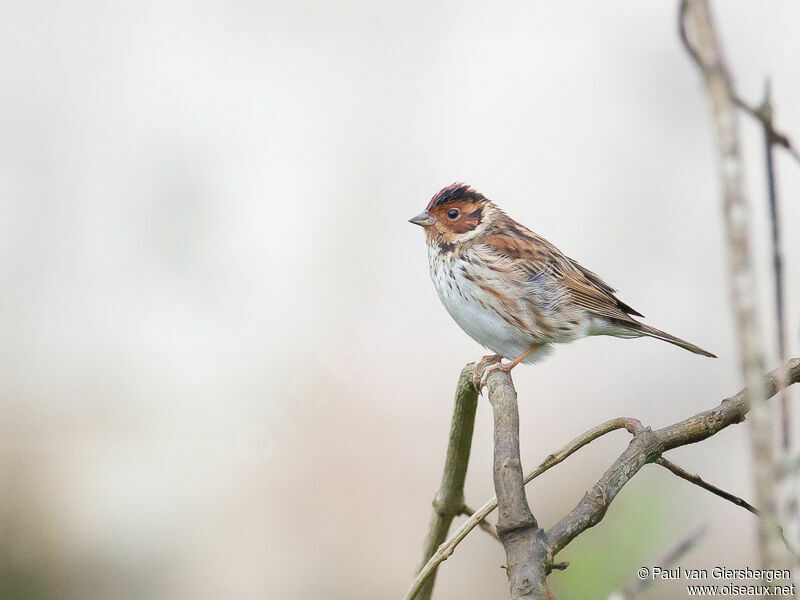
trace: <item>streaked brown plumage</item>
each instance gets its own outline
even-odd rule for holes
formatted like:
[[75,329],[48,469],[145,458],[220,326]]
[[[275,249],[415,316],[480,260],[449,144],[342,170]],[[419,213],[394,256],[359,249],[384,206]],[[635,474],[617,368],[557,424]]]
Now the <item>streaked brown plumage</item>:
[[704,356],[714,355],[686,341],[642,323],[634,318],[644,316],[616,297],[615,290],[595,274],[561,252],[557,247],[507,216],[501,209],[469,186],[457,183],[443,189],[432,198],[425,211],[409,221],[425,227],[431,276],[444,306],[464,331],[481,344],[495,352],[495,356],[484,358],[499,361],[501,356],[512,362],[492,366],[509,372],[518,362],[533,363],[547,353],[552,343],[563,343],[591,335],[608,335],[626,338],[646,336],[657,338]]

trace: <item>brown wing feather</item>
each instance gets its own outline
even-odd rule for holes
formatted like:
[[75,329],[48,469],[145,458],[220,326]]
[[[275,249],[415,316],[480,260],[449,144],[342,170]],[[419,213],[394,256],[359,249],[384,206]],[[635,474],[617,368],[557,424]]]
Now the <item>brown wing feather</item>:
[[561,281],[576,304],[594,315],[633,323],[637,323],[631,316],[643,317],[643,315],[616,297],[615,290],[594,273],[562,253],[555,245],[503,214],[503,218],[494,231],[485,240],[496,252],[520,262],[520,268],[535,277],[546,269]]
[[573,272],[564,276],[564,283],[570,291],[575,302],[586,310],[595,315],[622,321],[633,321],[630,315],[641,315],[621,301],[612,293],[604,290],[596,285],[593,280],[583,273],[582,269],[578,267],[573,267]]

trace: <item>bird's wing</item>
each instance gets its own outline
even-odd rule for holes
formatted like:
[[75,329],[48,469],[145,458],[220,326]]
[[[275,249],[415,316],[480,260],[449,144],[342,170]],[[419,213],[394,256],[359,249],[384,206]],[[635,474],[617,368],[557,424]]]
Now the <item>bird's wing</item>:
[[[552,292],[553,300],[560,304],[564,302],[572,302],[579,307],[594,315],[611,319],[635,323],[633,316],[644,316],[616,297],[615,290],[594,273],[565,255],[550,242],[510,219],[485,240],[492,251],[513,261],[517,267],[517,271],[527,278],[530,289],[542,290],[543,281],[557,281],[559,293]],[[553,288],[552,284],[545,287]]]
[[630,320],[631,316],[645,317],[643,315],[616,297],[615,290],[601,279],[596,274],[580,265],[577,261],[564,256],[568,260],[572,268],[572,272],[565,276],[565,282],[572,292],[576,302],[591,312],[600,316]]

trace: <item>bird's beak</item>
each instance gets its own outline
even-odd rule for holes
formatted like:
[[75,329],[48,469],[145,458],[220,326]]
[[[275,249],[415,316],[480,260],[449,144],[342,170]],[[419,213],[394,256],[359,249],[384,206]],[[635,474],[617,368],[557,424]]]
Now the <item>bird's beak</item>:
[[426,227],[433,225],[435,223],[435,219],[426,211],[408,220],[410,223]]

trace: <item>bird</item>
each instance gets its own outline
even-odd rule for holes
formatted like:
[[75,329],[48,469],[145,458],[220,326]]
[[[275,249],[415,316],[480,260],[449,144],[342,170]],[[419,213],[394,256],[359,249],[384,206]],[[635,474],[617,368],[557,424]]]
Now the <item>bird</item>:
[[[473,368],[473,383],[480,392],[490,372],[498,370],[508,373],[520,363],[531,364],[540,360],[550,352],[554,344],[566,343],[589,336],[604,335],[622,338],[652,337],[704,356],[716,358],[713,354],[691,343],[639,321],[644,316],[618,298],[615,290],[597,275],[566,255],[552,243],[512,219],[497,205],[465,183],[454,183],[442,189],[434,195],[423,212],[408,221],[425,229],[430,275],[442,304],[463,331],[474,340],[494,353],[483,357]],[[479,381],[476,376],[484,365],[489,365]]]

